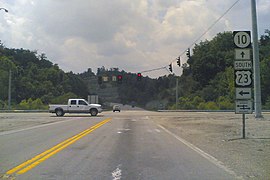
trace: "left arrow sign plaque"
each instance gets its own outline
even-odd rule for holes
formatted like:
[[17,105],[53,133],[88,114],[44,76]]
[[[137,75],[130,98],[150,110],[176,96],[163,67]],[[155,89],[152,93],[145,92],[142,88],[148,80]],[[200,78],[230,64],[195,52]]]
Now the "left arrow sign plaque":
[[251,97],[251,88],[236,88],[236,99],[251,99],[252,95]]

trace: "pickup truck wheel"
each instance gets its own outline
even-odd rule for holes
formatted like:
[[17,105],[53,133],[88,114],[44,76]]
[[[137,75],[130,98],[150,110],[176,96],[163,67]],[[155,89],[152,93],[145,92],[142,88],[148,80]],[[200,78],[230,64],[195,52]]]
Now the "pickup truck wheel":
[[63,110],[61,109],[56,109],[55,112],[57,116],[63,116],[64,114]]
[[98,112],[97,109],[90,109],[90,112],[91,116],[97,116]]

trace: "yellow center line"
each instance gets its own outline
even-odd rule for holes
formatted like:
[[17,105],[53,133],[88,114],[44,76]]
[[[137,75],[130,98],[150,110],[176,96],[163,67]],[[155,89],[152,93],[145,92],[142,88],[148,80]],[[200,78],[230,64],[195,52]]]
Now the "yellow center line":
[[31,159],[26,161],[19,165],[6,172],[6,175],[11,175],[15,173],[17,174],[21,174],[25,173],[30,170],[36,166],[49,158],[62,150],[80,139],[93,131],[97,129],[111,120],[111,118],[108,118],[97,124],[74,136],[66,140],[47,150]]

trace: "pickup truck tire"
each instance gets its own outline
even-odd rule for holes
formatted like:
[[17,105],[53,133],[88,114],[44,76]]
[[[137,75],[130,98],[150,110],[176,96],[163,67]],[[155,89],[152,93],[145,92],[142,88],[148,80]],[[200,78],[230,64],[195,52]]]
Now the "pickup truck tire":
[[57,109],[55,110],[56,116],[64,116],[64,114],[65,114],[63,110],[59,108],[60,109]]
[[97,116],[98,112],[98,110],[93,108],[89,110],[91,111],[90,112],[91,116]]

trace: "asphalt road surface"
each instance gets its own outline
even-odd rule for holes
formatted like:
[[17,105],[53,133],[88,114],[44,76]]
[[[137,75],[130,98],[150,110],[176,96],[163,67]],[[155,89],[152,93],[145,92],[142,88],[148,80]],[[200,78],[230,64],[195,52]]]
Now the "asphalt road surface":
[[56,117],[53,115],[45,113],[38,114],[32,113],[25,116],[18,114],[11,114],[5,118],[17,118],[25,121],[28,117],[32,122],[41,120],[47,123],[34,124],[33,126],[22,127],[6,131],[0,132],[0,179],[58,179],[71,179],[118,180],[122,179],[127,180],[147,180],[152,179],[156,180],[197,179],[203,180],[216,179],[236,179],[236,176],[209,155],[200,150],[178,137],[161,126],[155,123],[148,117],[151,112],[143,111],[126,111],[119,113],[105,112],[96,117],[91,117],[88,115],[67,115],[63,117]]

